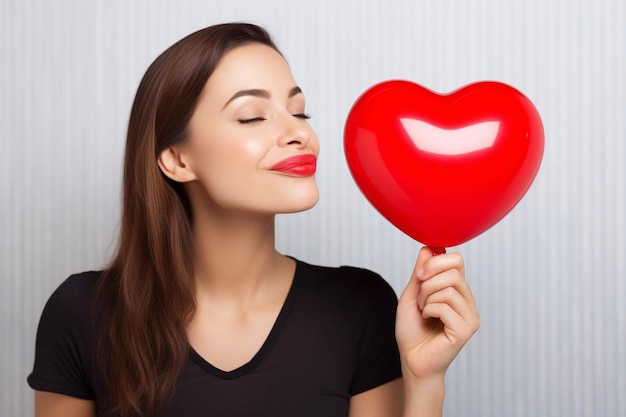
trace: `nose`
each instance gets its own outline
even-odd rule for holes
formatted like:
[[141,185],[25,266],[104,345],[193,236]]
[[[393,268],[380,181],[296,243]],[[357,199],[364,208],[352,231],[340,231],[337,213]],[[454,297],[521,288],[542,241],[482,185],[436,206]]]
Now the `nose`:
[[312,129],[306,120],[302,119],[290,114],[284,116],[283,124],[284,122],[284,127],[280,135],[279,142],[280,146],[293,146],[303,148],[307,147],[314,136]]

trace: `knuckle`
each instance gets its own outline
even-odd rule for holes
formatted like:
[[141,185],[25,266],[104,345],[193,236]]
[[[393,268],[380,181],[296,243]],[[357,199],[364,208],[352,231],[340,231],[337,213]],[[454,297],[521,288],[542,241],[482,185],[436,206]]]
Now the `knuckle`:
[[472,335],[473,334],[480,328],[480,319],[476,316],[471,322]]
[[447,299],[449,299],[455,295],[456,290],[452,287],[447,287],[442,290],[442,295]]
[[461,253],[459,252],[454,252],[450,254],[451,259],[453,260],[456,265],[461,266],[464,264],[464,259]]

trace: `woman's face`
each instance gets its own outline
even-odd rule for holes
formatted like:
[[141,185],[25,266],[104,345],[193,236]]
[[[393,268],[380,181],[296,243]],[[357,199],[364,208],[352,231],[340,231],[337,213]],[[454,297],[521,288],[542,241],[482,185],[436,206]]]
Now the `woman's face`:
[[319,141],[306,119],[304,96],[296,84],[285,60],[273,48],[260,44],[249,44],[233,49],[224,56],[207,82],[189,125],[189,139],[181,149],[181,157],[196,179],[186,184],[192,205],[196,205],[199,199],[221,209],[265,213],[285,213],[306,210],[318,201],[318,192],[315,180],[315,162],[319,152]]

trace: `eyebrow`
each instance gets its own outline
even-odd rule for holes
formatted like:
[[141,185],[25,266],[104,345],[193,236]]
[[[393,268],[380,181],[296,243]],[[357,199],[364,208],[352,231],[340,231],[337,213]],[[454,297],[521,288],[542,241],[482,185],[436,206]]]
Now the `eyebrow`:
[[[232,96],[225,104],[223,108],[227,107],[231,102],[238,98],[246,96],[260,97],[261,98],[268,99],[272,96],[267,90],[259,89],[248,89],[239,91]],[[300,87],[297,86],[292,88],[289,92],[288,97],[289,98],[302,93],[302,91]]]

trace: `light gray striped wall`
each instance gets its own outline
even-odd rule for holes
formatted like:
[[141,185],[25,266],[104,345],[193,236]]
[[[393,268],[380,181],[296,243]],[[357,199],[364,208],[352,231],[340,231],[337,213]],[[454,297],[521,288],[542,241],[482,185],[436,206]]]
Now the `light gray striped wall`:
[[381,272],[399,292],[409,276],[419,245],[395,230],[369,206],[354,185],[345,165],[341,146],[343,122],[354,99],[371,84],[390,78],[407,78],[444,93],[473,81],[493,78],[515,86],[532,98],[543,118],[546,132],[546,150],[542,168],[528,195],[508,217],[490,231],[459,248],[465,255],[468,277],[480,305],[482,327],[449,371],[446,414],[453,416],[626,416],[626,65],[626,3],[621,0],[457,0],[180,1],[68,0],[62,1],[2,0],[0,7],[0,293],[0,416],[32,415],[32,393],[24,381],[32,364],[35,331],[41,309],[53,289],[71,272],[101,267],[112,250],[118,217],[118,201],[124,132],[131,100],[140,77],[153,58],[169,44],[196,29],[220,21],[247,20],[263,24],[275,35],[307,97],[313,125],[322,141],[319,180],[322,201],[310,212],[279,218],[279,247],[286,252],[314,263],[360,265]]

